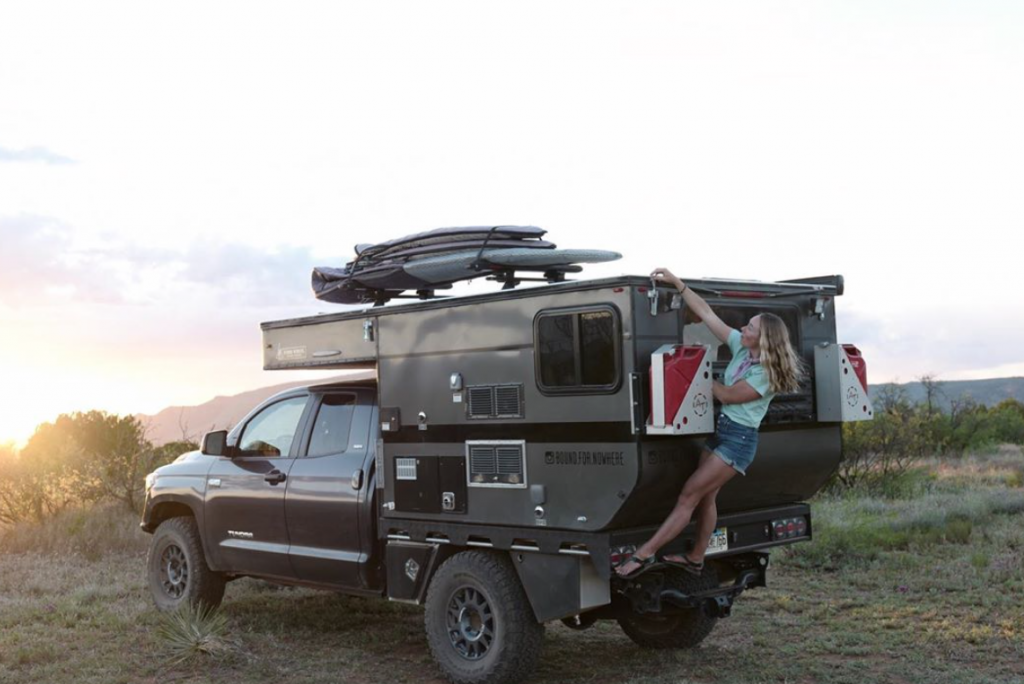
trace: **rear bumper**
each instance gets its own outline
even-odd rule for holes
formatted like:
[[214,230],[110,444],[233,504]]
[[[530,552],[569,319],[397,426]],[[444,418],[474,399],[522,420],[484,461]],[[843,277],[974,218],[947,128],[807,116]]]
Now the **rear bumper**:
[[[708,553],[707,558],[715,559],[738,555],[803,541],[809,541],[812,537],[811,513],[809,504],[799,503],[720,515],[716,527],[726,529],[727,549]],[[609,546],[612,553],[617,551],[628,552],[641,545],[655,533],[657,526],[651,526],[613,531],[609,535]],[[678,537],[660,551],[665,554],[685,553],[694,547],[695,526],[691,523]],[[782,538],[777,535],[772,523],[779,520],[802,518],[806,519],[806,534]]]

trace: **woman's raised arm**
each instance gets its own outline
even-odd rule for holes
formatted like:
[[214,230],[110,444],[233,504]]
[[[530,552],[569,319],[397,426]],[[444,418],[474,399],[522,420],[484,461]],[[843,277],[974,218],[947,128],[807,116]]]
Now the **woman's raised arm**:
[[673,285],[681,293],[685,303],[707,326],[720,341],[727,343],[729,335],[733,330],[718,317],[704,299],[697,294],[670,271],[666,268],[657,268],[650,274],[652,279]]

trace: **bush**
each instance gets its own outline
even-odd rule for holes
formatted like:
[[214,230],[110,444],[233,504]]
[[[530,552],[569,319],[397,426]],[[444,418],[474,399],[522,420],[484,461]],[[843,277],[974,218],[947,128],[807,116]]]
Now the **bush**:
[[218,657],[232,654],[236,649],[227,639],[228,624],[225,616],[216,609],[201,604],[197,605],[185,602],[175,611],[161,614],[161,621],[156,634],[168,653],[170,664],[174,665],[203,658]]
[[29,520],[40,522],[70,507],[81,506],[102,500],[118,502],[131,512],[140,513],[144,497],[144,476],[154,469],[197,447],[194,443],[183,441],[155,447],[145,439],[144,431],[137,418],[93,411],[59,416],[55,422],[40,425],[19,454],[10,446],[0,447],[0,522],[13,523]]

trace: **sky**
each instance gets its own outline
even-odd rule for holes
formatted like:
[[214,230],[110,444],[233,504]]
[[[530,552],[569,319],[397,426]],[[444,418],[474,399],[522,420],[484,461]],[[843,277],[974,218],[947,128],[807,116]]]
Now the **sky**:
[[[356,243],[375,242],[446,225],[542,225],[558,245],[622,252],[623,260],[584,269],[585,277],[646,273],[662,265],[681,275],[771,280],[840,273],[847,291],[837,302],[839,337],[864,351],[871,382],[908,381],[928,372],[947,380],[1024,375],[1024,302],[1019,293],[1019,232],[1024,225],[1024,4],[979,0],[685,3],[676,1],[434,2],[158,3],[5,2],[0,9],[0,440],[25,440],[39,423],[76,409],[145,414],[307,376],[261,371],[260,322],[342,309],[313,299],[308,281],[312,266],[346,264]],[[457,291],[486,292],[497,286],[480,280]]]

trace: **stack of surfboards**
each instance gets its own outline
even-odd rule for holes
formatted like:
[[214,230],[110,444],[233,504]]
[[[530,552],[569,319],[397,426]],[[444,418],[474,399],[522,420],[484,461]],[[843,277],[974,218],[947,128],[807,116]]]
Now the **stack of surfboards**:
[[517,271],[539,271],[551,276],[579,270],[577,264],[606,262],[622,258],[619,253],[600,250],[558,249],[555,244],[541,239],[547,231],[533,226],[486,226],[480,227],[443,228],[376,244],[356,245],[356,258],[341,268],[315,267],[311,276],[315,298],[325,301],[350,304],[386,301],[407,291],[430,291],[462,280]]

